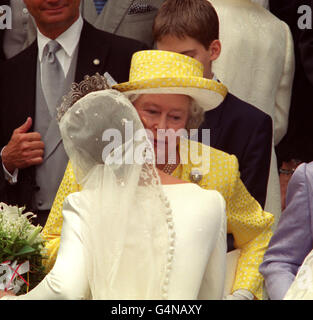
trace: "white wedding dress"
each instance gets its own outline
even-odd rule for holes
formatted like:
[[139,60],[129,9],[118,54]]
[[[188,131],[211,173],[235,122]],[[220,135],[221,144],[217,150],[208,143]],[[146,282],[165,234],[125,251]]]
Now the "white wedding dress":
[[[170,203],[176,235],[175,248],[172,265],[172,269],[168,284],[168,299],[222,299],[223,295],[226,264],[226,225],[225,202],[222,196],[216,191],[202,189],[196,184],[187,183],[183,184],[163,185],[163,190]],[[81,193],[74,193],[67,198],[64,204],[63,214],[64,218],[59,253],[54,267],[41,283],[28,294],[16,297],[8,296],[4,299],[91,299],[86,267],[86,257],[82,240],[82,229],[84,222],[84,202],[91,199],[84,199]],[[140,286],[140,274],[135,284]],[[129,282],[125,281],[123,285],[127,286]],[[140,260],[140,255],[136,259]]]
[[[102,300],[169,299],[223,299],[226,259],[226,224],[225,201],[217,191],[203,189],[197,185],[189,183],[162,185],[153,160],[155,158],[153,148],[136,110],[127,98],[117,91],[108,89],[89,93],[77,101],[77,93],[76,86],[60,110],[60,130],[65,148],[73,167],[77,181],[82,187],[82,191],[68,195],[63,205],[63,223],[58,257],[52,270],[39,285],[26,295],[15,297],[6,297],[6,299],[98,299]],[[110,149],[111,140],[102,138],[107,128],[112,128],[121,134],[122,140],[108,153],[103,152]],[[133,127],[132,135],[128,137],[126,124],[131,122]],[[94,79],[103,85],[103,79],[86,78],[87,88]],[[136,139],[134,133],[143,132],[142,139]],[[111,158],[118,154],[122,156],[112,163]],[[135,161],[128,162],[129,155],[134,156]],[[73,98],[76,102],[72,106]],[[85,83],[80,84],[85,88]]]

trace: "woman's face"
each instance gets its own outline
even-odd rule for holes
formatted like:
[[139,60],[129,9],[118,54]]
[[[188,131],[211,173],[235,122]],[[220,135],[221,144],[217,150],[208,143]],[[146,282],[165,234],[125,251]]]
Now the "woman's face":
[[[178,130],[185,129],[190,113],[191,98],[185,95],[173,94],[143,94],[133,103],[143,123],[144,127],[152,133],[151,139],[153,143],[155,152],[159,156],[165,150],[170,150],[170,148],[176,148],[178,141],[176,134]],[[166,162],[168,157],[168,152],[166,152]]]

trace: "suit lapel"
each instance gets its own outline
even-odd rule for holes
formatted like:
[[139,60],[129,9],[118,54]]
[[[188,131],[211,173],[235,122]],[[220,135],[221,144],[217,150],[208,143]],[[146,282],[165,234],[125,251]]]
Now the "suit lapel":
[[[97,28],[104,30],[111,33],[115,33],[117,29],[126,15],[128,11],[134,0],[108,0],[103,10],[100,15],[96,15],[93,25]],[[93,9],[95,13],[95,8],[93,8]],[[94,1],[86,0],[92,2]],[[92,3],[93,7],[95,5]]]
[[210,129],[210,146],[215,147],[213,148],[218,148],[219,144],[219,138],[223,129],[223,118],[225,115],[225,108],[227,101],[227,95],[226,97],[222,103],[216,108],[205,113],[205,120],[201,126],[200,129]]
[[[80,39],[78,55],[76,70],[75,78],[75,82],[79,82],[82,81],[85,75],[93,75],[99,71],[100,74],[106,64],[107,57],[111,46],[109,40],[105,46],[103,45],[100,46],[94,29],[88,22],[84,21],[84,25],[82,31]],[[97,29],[96,33],[98,33]]]
[[[35,41],[29,48],[26,55],[22,57],[24,61],[27,61],[27,63],[23,63],[23,73],[20,73],[20,82],[23,88],[23,92],[27,93],[23,97],[23,106],[24,114],[31,117],[34,122],[35,115],[36,95],[36,91],[37,59],[38,51],[37,42]],[[20,96],[16,98],[20,100]]]
[[81,11],[83,18],[93,25],[94,25],[98,17],[98,16],[94,3],[94,1],[88,0],[83,0],[80,5]]
[[[12,107],[11,113],[14,118],[14,130],[18,126],[22,125],[26,120],[27,117],[31,117],[34,124],[36,103],[36,92],[37,58],[38,52],[37,41],[35,41],[28,49],[16,57],[7,61],[16,61],[16,67],[24,71],[22,72],[18,72],[19,77],[14,79],[14,84],[9,83],[8,88],[21,88],[22,96],[12,93],[11,97],[12,97],[10,106]],[[22,191],[25,195],[25,199],[27,199],[27,195],[33,187],[35,176],[35,165],[19,172],[19,178],[22,183],[23,189]],[[31,203],[26,200],[23,205]],[[31,131],[34,130],[32,126]]]
[[27,48],[37,37],[37,31],[36,24],[32,16],[30,14],[28,18],[27,29],[27,38],[24,44],[23,49],[23,50]]

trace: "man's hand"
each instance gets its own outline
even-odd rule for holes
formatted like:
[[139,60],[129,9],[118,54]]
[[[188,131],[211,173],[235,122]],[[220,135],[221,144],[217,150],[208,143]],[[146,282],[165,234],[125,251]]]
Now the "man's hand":
[[44,148],[44,144],[41,140],[41,136],[38,132],[34,132],[28,133],[28,132],[32,125],[32,119],[29,117],[23,125],[16,129],[15,129],[7,146],[3,149],[2,158],[2,162],[8,172],[13,173],[15,169],[20,169],[29,167],[34,165],[38,165],[43,162]]

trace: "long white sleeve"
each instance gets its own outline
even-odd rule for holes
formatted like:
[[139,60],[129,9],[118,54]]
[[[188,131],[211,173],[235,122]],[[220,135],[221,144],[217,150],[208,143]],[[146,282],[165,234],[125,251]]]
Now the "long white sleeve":
[[79,208],[75,203],[75,194],[72,194],[65,200],[63,208],[63,215],[64,219],[61,236],[60,247],[58,253],[57,259],[53,268],[38,286],[32,290],[28,294],[17,296],[7,296],[2,299],[31,300],[64,300],[68,299],[75,300],[88,298],[88,282],[85,267],[85,260],[81,236],[81,218]]
[[[201,189],[198,185],[192,184],[164,185],[165,192],[170,202],[173,214],[176,236],[174,255],[169,285],[168,298],[173,299],[194,300],[198,298],[203,299],[222,299],[223,295],[226,264],[226,223],[225,202],[223,198],[217,191]],[[63,212],[64,219],[58,256],[55,264],[52,270],[39,285],[28,294],[17,297],[4,297],[8,299],[47,299],[51,300],[72,299],[86,299],[90,297],[85,256],[81,235],[83,217],[80,212],[84,212],[83,202],[79,200],[78,193],[74,193],[68,197],[64,203]]]
[[[221,223],[219,235],[214,249],[210,257],[208,262],[206,271],[204,275],[198,297],[199,300],[219,300],[223,295],[223,291],[225,279],[226,267],[226,254],[227,250],[226,235],[227,226],[226,213],[225,213]],[[225,212],[225,202],[222,196],[220,194],[221,210],[223,212]]]

